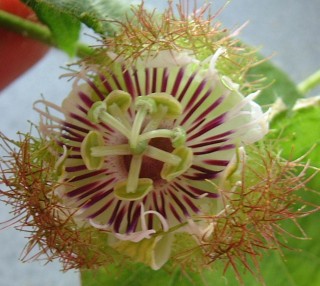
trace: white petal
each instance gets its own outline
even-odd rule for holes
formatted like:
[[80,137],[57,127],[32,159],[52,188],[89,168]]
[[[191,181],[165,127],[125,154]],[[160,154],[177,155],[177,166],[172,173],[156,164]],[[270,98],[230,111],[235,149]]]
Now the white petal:
[[190,51],[184,51],[180,52],[176,51],[165,50],[155,53],[150,53],[145,55],[138,59],[136,65],[139,66],[143,66],[149,68],[166,68],[180,66],[185,66],[191,63],[198,63],[198,62],[192,55]]
[[251,123],[249,123],[248,127],[248,131],[245,133],[241,139],[244,144],[251,144],[260,140],[268,133],[269,129],[269,115],[270,111],[268,110],[267,112],[263,113],[263,112],[260,105],[259,105],[253,101],[250,102],[251,114]]

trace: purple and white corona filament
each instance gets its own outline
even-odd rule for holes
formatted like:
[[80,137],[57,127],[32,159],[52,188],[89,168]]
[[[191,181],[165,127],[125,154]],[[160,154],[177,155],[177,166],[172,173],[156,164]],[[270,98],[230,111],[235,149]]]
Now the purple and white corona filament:
[[[86,68],[88,75],[80,74],[69,97],[65,99],[61,107],[45,101],[38,101],[36,108],[47,120],[42,122],[42,130],[48,134],[56,134],[55,138],[64,150],[56,165],[61,171],[60,181],[62,185],[54,191],[61,197],[64,204],[74,210],[75,219],[112,234],[117,240],[136,242],[166,234],[188,225],[185,230],[194,229],[193,219],[202,214],[215,213],[218,194],[214,192],[211,180],[217,180],[235,155],[237,148],[261,139],[268,130],[266,115],[253,100],[257,93],[245,97],[240,93],[237,86],[229,78],[219,75],[215,68],[215,60],[224,51],[219,51],[204,63],[200,63],[187,53],[163,51],[155,55],[142,58],[130,67],[120,60],[110,61],[110,65],[98,67],[94,66]],[[61,119],[46,112],[41,104],[62,114]],[[151,265],[155,269],[160,268],[167,258]]]

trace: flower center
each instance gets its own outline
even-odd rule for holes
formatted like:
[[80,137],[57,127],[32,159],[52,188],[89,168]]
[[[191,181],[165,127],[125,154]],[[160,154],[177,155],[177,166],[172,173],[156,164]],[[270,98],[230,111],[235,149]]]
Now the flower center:
[[[174,97],[166,93],[153,93],[146,96],[139,96],[133,103],[131,95],[123,91],[117,90],[110,93],[104,101],[99,101],[94,103],[88,113],[88,118],[95,123],[104,123],[120,133],[127,138],[127,144],[110,145],[106,145],[104,138],[102,133],[96,130],[90,131],[84,139],[81,145],[81,154],[84,162],[88,170],[97,170],[103,168],[106,156],[123,156],[125,164],[128,170],[128,176],[126,180],[117,182],[114,188],[114,193],[119,199],[126,200],[137,200],[142,198],[146,195],[153,189],[155,180],[162,179],[169,182],[182,174],[189,169],[192,164],[193,158],[192,150],[186,146],[186,132],[182,127],[178,126],[172,129],[160,128],[161,123],[165,120],[173,120],[182,114],[182,106]],[[131,106],[135,111],[133,121],[129,119],[129,110]]]

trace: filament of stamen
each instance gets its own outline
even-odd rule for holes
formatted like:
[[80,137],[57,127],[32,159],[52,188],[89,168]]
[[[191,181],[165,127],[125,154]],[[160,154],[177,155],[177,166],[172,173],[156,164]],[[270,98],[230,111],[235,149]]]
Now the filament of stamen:
[[128,177],[126,188],[127,193],[134,193],[136,190],[138,186],[139,178],[142,162],[142,155],[133,155],[132,158],[130,165],[130,167]]
[[127,129],[131,129],[131,125],[130,124],[127,116],[125,115],[128,113],[124,113],[117,104],[111,104],[113,105],[109,106],[109,110],[110,114],[121,122]]
[[107,124],[114,129],[118,131],[126,137],[128,138],[130,134],[130,130],[123,125],[119,120],[115,118],[111,115],[106,112],[101,112],[99,115],[100,120]]
[[137,147],[139,134],[140,134],[141,127],[147,113],[147,110],[144,108],[140,108],[142,109],[139,109],[135,117],[135,120],[134,120],[131,132],[130,143],[132,149],[134,149]]
[[152,146],[148,146],[145,152],[144,151],[144,155],[162,162],[167,163],[171,165],[177,165],[181,162],[181,158],[180,157],[170,153],[157,148]]
[[144,141],[144,140],[148,140],[154,138],[160,137],[165,138],[171,138],[173,136],[174,132],[172,130],[166,129],[156,129],[158,130],[153,130],[142,134],[139,136],[139,140]]
[[131,154],[131,150],[128,144],[122,144],[120,145],[110,145],[106,146],[92,147],[91,150],[91,155],[97,157],[111,156],[118,155],[129,155]]

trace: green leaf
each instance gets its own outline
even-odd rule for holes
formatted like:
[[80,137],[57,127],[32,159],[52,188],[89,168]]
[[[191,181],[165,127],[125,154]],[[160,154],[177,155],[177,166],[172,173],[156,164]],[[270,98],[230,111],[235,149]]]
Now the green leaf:
[[77,44],[79,36],[81,23],[76,18],[61,10],[57,9],[53,6],[50,6],[44,1],[23,0],[28,5],[34,10],[38,17],[41,22],[48,26],[52,34],[53,40],[55,45],[60,49],[64,51],[70,55],[68,56],[73,56],[76,54]]
[[273,130],[270,134],[270,138],[278,138],[282,156],[287,159],[294,160],[308,154],[304,161],[308,160],[311,166],[320,167],[320,103],[315,103],[310,106],[287,112],[283,112],[276,117],[274,119],[271,124],[271,130]]
[[21,0],[26,3],[37,12],[37,6],[42,6],[46,8],[49,13],[68,15],[71,18],[83,23],[94,30],[95,32],[103,34],[113,34],[115,30],[114,20],[123,18],[130,9],[130,5],[128,5],[128,1],[122,0]]
[[[267,86],[266,88],[262,89],[261,93],[257,99],[257,102],[262,105],[269,105],[274,103],[277,98],[281,98],[283,101],[289,108],[293,106],[297,99],[303,97],[301,93],[298,90],[294,82],[289,78],[287,74],[274,65],[270,60],[266,61],[265,61],[249,70],[248,79],[251,75],[254,79],[258,76],[260,79],[261,77],[265,78],[265,82],[263,84]],[[264,59],[261,56],[258,57],[262,60]]]

